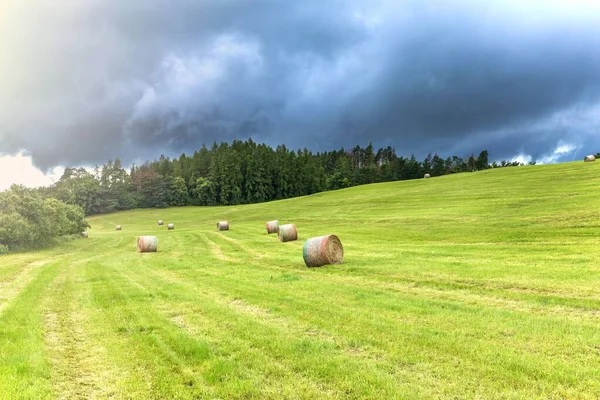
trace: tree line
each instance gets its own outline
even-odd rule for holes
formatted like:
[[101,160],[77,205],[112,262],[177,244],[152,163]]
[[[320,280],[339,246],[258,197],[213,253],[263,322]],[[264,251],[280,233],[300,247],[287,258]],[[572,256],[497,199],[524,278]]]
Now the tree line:
[[106,163],[90,172],[83,168],[66,168],[60,180],[50,187],[40,188],[39,192],[46,197],[53,197],[65,203],[82,207],[86,215],[90,215],[128,209],[193,205],[212,206],[256,203],[288,198],[371,183],[422,178],[427,173],[434,177],[448,174],[492,168],[522,165],[516,162],[489,163],[487,149],[478,154],[462,158],[457,156],[443,158],[434,153],[419,161],[414,156],[404,157],[397,155],[395,149],[391,147],[376,149],[372,145],[322,152],[312,152],[307,149],[291,150],[282,144],[274,148],[264,144],[258,144],[250,139],[245,141],[236,140],[231,143],[213,144],[210,148],[204,146],[190,155],[183,154],[173,159],[163,156],[156,160],[126,170],[118,159]]
[[79,205],[71,205],[51,197],[43,197],[38,190],[30,189],[14,184],[9,190],[0,193],[0,254],[11,252],[40,248],[53,244],[59,238],[66,235],[79,234],[89,226],[84,217],[84,211]]

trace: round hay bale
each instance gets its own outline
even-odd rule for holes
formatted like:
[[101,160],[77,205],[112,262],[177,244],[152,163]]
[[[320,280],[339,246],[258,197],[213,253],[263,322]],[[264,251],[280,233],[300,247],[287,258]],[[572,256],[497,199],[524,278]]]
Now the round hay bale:
[[596,157],[593,155],[589,155],[584,158],[584,162],[592,162],[596,161]]
[[217,229],[220,231],[229,230],[229,223],[226,221],[219,221],[217,224]]
[[157,237],[153,236],[139,236],[137,239],[137,248],[138,252],[142,253],[149,252],[157,252],[158,241]]
[[163,220],[158,220],[158,225],[161,226],[165,223],[164,222]]
[[82,231],[84,232],[81,232],[81,237],[84,238],[88,238],[88,233],[86,231]]
[[121,231],[122,230],[122,226],[120,225],[116,225],[116,229],[117,231]]
[[266,224],[266,229],[268,234],[277,233],[279,232],[279,222],[276,220],[272,221],[268,221]]
[[173,230],[174,228],[174,224],[170,223],[167,225],[168,230]]
[[341,264],[343,261],[343,247],[339,238],[335,235],[327,235],[308,239],[304,244],[303,249],[303,258],[307,267],[317,267],[329,264]]
[[296,226],[293,224],[285,224],[287,225],[283,225],[279,226],[278,235],[279,240],[282,242],[294,241],[298,239],[298,235]]
[[425,179],[430,178],[431,178],[431,175],[428,173],[427,172],[424,176],[424,178],[427,178]]

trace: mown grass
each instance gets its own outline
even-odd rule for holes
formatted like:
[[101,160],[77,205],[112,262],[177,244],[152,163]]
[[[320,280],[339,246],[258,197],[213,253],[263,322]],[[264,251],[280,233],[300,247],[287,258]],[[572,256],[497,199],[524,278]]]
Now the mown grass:
[[[46,251],[0,257],[0,398],[426,398],[507,398],[511,399],[596,398],[600,392],[600,213],[597,188],[600,183],[600,164],[573,163],[557,165],[511,168],[423,180],[372,185],[265,204],[220,208],[176,208],[165,210],[141,210],[91,218],[90,239],[70,242]],[[345,264],[308,270],[302,260],[302,239],[329,233],[337,233],[345,247]],[[265,232],[264,222],[273,219],[297,224],[301,240],[282,244]],[[136,254],[135,237],[144,234],[159,236],[159,253]],[[216,232],[216,221],[229,219],[231,231]],[[155,225],[158,218],[175,224],[174,232]],[[121,233],[114,230],[116,223],[124,225]]]

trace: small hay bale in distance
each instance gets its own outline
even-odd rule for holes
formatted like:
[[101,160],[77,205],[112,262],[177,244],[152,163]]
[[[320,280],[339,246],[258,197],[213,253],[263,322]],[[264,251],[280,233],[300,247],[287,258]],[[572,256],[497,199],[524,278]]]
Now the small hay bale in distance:
[[276,220],[272,220],[274,221],[270,221],[266,222],[266,229],[268,234],[277,233],[279,232],[279,222]]
[[137,248],[138,252],[142,253],[151,252],[157,252],[158,242],[158,240],[156,236],[139,236],[137,239]]
[[173,230],[174,228],[174,224],[170,223],[167,225],[168,230]]
[[229,230],[229,225],[228,221],[219,221],[217,224],[217,228],[220,232],[221,231]]
[[84,238],[88,238],[88,232],[84,231],[82,232],[81,233],[81,237]]
[[282,242],[294,241],[298,239],[298,235],[296,226],[293,224],[287,224],[285,225],[281,225],[279,226],[278,235],[279,240]]
[[339,238],[335,235],[327,235],[308,239],[304,244],[303,249],[303,258],[307,267],[318,267],[330,264],[341,264],[343,261],[343,247]]
[[117,231],[121,231],[122,230],[122,226],[120,225],[116,225],[116,229]]
[[162,220],[158,220],[158,225],[160,226],[164,225],[164,221]]
[[596,161],[596,159],[595,155],[589,155],[584,158],[584,162],[592,162]]
[[427,172],[424,176],[425,179],[431,178],[431,175],[428,173]]

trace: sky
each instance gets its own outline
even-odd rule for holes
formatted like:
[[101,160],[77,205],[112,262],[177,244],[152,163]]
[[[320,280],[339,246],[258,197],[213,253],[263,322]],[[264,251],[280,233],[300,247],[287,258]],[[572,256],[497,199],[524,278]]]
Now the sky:
[[205,143],[251,138],[274,146],[283,143],[292,148],[307,147],[313,150],[331,150],[371,142],[377,147],[392,145],[400,155],[469,155],[487,148],[491,159],[520,159],[549,163],[573,160],[600,151],[600,2],[593,0],[313,0],[291,1],[261,0],[127,0],[3,0],[0,6],[0,190],[15,182],[33,186],[53,183],[65,166],[92,166],[119,157],[125,164],[193,152]]

